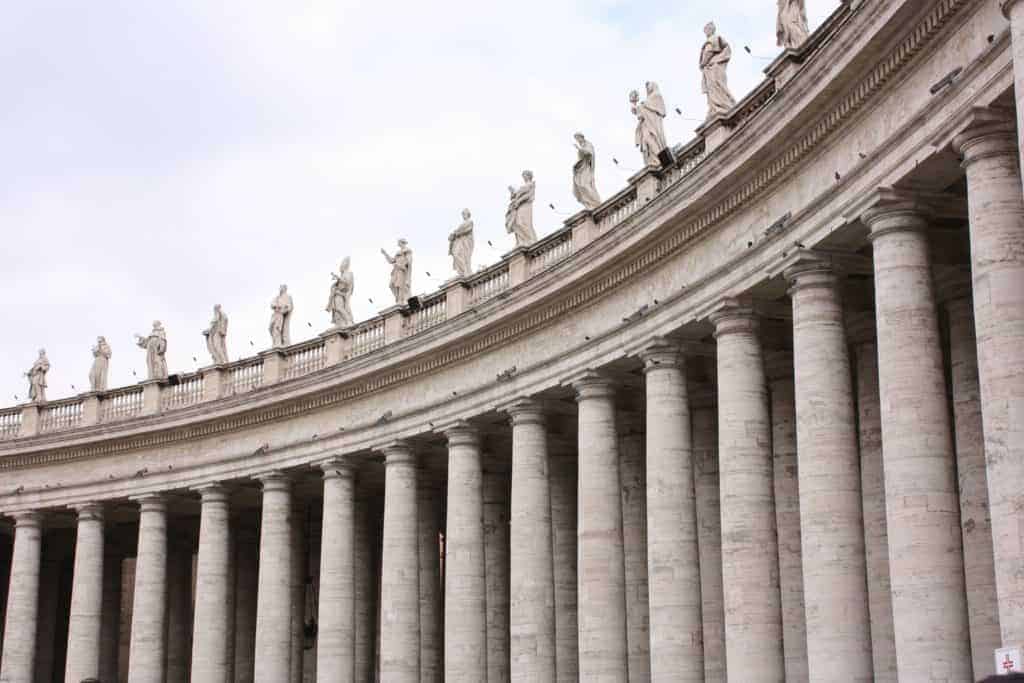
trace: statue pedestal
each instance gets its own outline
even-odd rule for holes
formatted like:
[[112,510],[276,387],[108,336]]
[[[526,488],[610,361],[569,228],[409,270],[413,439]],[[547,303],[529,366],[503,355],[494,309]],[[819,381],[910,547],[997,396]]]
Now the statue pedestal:
[[571,217],[564,224],[571,229],[573,249],[574,252],[581,250],[596,238],[597,234],[597,227],[591,210],[584,209]]
[[701,126],[696,132],[703,137],[705,141],[706,154],[710,154],[715,149],[720,146],[728,138],[731,133],[731,129],[726,126],[726,120],[724,116],[718,115]]
[[528,260],[526,252],[527,247],[517,247],[512,251],[505,255],[504,259],[508,261],[509,267],[509,287],[512,288],[524,282],[528,276]]
[[275,348],[259,354],[263,361],[263,384],[267,385],[276,383],[282,380],[285,368],[285,357],[283,348]]
[[159,380],[153,379],[142,382],[143,388],[143,405],[141,415],[154,415],[158,413],[160,409],[160,392],[161,390],[160,383],[167,380]]
[[82,425],[87,426],[94,425],[99,423],[100,405],[99,392],[90,392],[82,395],[83,402],[82,405]]
[[445,285],[446,306],[446,314],[448,319],[454,318],[465,311],[469,290],[467,282],[465,278],[457,278],[450,281]]
[[404,329],[404,322],[408,312],[405,306],[399,305],[395,305],[381,312],[380,316],[384,318],[385,322],[385,344],[390,344],[402,338]]
[[221,397],[223,390],[223,385],[227,374],[225,366],[219,365],[215,365],[200,369],[199,371],[203,378],[203,402],[215,400]]
[[351,328],[333,328],[318,335],[324,340],[325,346],[325,364],[328,366],[339,364],[348,358],[351,352],[351,339],[350,332]]
[[657,185],[658,179],[656,173],[659,169],[648,166],[630,178],[628,182],[636,187],[637,201],[637,208],[641,208],[654,199],[657,193]]
[[25,405],[22,409],[21,424],[20,431],[18,435],[20,438],[35,436],[39,434],[39,405],[35,403]]

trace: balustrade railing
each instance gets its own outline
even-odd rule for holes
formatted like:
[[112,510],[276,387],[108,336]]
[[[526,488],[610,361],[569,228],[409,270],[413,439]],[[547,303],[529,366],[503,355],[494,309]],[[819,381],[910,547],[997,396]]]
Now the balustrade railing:
[[695,142],[685,146],[677,152],[676,159],[672,167],[662,173],[658,178],[657,189],[659,193],[666,190],[684,177],[690,174],[707,157],[706,146],[703,138],[699,138]]
[[630,186],[621,192],[606,206],[601,208],[595,217],[595,222],[599,232],[604,232],[621,223],[634,213],[638,208],[636,186]]
[[41,433],[60,431],[78,426],[82,422],[83,412],[83,399],[72,399],[48,404],[41,409],[39,427]]
[[22,413],[21,408],[14,408],[0,411],[0,440],[17,438],[20,434],[22,421]]
[[508,289],[510,285],[510,272],[507,264],[501,264],[499,268],[486,271],[470,282],[470,288],[468,300],[470,305],[480,304],[494,297]]
[[249,392],[262,385],[264,376],[264,366],[262,358],[255,358],[235,365],[230,368],[226,390],[226,394],[230,395]]
[[407,325],[407,333],[411,335],[422,332],[444,322],[447,318],[447,298],[443,293],[431,299],[424,299],[421,308],[410,315]]
[[530,254],[529,274],[534,275],[571,256],[573,252],[572,230],[565,229],[540,242]]
[[352,334],[351,341],[351,357],[364,355],[382,347],[385,345],[385,324],[383,319],[376,319],[363,324],[357,327]]
[[289,351],[285,359],[286,364],[284,378],[294,378],[314,372],[323,368],[326,361],[326,350],[325,343],[321,338]]
[[205,383],[204,375],[182,376],[177,384],[165,386],[161,390],[160,402],[162,410],[171,410],[184,407],[198,403],[203,400]]
[[144,405],[144,389],[140,386],[134,386],[116,390],[104,395],[100,403],[100,421],[109,422],[134,417],[142,413]]

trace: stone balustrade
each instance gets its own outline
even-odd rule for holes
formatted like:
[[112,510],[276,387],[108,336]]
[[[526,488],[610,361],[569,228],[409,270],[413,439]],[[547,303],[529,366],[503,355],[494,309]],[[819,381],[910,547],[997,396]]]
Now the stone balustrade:
[[143,389],[140,385],[115,390],[106,394],[100,404],[101,408],[99,413],[101,422],[112,422],[137,416],[142,413],[143,405]]
[[324,339],[317,339],[289,348],[285,355],[286,365],[284,377],[288,379],[305,375],[324,368],[326,359],[326,345]]
[[444,322],[447,318],[447,296],[442,292],[430,298],[422,301],[420,310],[412,311],[408,319],[407,334],[417,334]]
[[161,391],[160,406],[163,411],[189,406],[202,401],[204,397],[204,374],[196,374],[195,375],[181,376],[175,384],[170,384]]

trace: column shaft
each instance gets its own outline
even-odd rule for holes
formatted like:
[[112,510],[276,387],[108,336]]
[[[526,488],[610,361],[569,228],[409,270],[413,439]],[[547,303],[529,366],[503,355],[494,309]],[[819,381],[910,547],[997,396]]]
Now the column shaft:
[[652,680],[704,681],[704,673],[700,574],[690,412],[684,360],[680,350],[660,343],[644,353],[646,397],[646,471],[647,555],[648,592],[654,599],[650,601],[650,672]]
[[812,256],[786,270],[793,307],[795,397],[797,425],[801,542],[805,604],[809,678],[813,681],[843,683],[852,680],[869,680],[873,675],[857,433],[852,378],[838,277],[827,262]]
[[129,683],[165,683],[166,661],[167,573],[168,559],[166,501],[157,494],[140,499],[140,515],[132,613],[128,677]]
[[930,671],[933,677],[959,681],[971,678],[958,499],[945,379],[939,336],[925,219],[910,205],[897,200],[868,213],[864,220],[872,228],[887,525],[898,678],[908,680],[922,671]]
[[380,678],[391,683],[415,683],[420,679],[419,650],[420,625],[419,618],[418,512],[417,497],[417,465],[410,448],[402,443],[386,448],[383,548],[381,578]]
[[578,621],[579,625],[579,675],[581,680],[628,681],[625,580],[617,429],[613,387],[606,378],[590,375],[575,384],[578,393],[579,513]]
[[623,524],[623,544],[626,596],[626,630],[629,681],[639,683],[651,680],[651,644],[649,592],[648,588],[647,521],[645,457],[644,435],[637,425],[628,425],[625,419],[620,421],[619,457],[619,467]]
[[36,648],[36,635],[38,614],[41,560],[41,524],[39,514],[30,512],[15,515],[15,536],[5,621],[3,649],[0,659],[0,680],[15,682],[29,682],[33,680]]
[[292,566],[293,562],[292,539],[292,484],[283,474],[275,473],[262,478],[263,489],[260,539],[256,622],[254,682],[259,683],[285,683],[291,680],[292,618]]
[[323,511],[318,619],[317,656],[317,680],[323,683],[332,682],[355,681],[355,582],[354,569],[355,547],[355,521],[354,472],[350,466],[342,462],[331,461],[323,466]]
[[695,489],[698,534],[704,669],[706,683],[726,683],[724,604],[722,568],[720,493],[717,439],[717,412],[714,406],[695,405],[691,411]]
[[491,683],[508,683],[510,675],[509,667],[510,637],[509,629],[510,571],[510,541],[509,532],[510,480],[507,472],[490,470],[484,472],[484,543],[486,590],[487,652],[487,680]]
[[536,402],[524,401],[510,408],[513,442],[511,488],[510,542],[515,551],[511,555],[510,586],[511,680],[520,683],[554,683],[556,676],[556,630],[551,497],[546,426],[542,407]]
[[102,507],[98,505],[88,505],[78,508],[78,524],[75,548],[73,582],[70,612],[65,677],[66,683],[78,683],[83,679],[100,676],[100,669],[104,575],[104,520]]
[[367,498],[359,498],[355,512],[355,546],[353,551],[355,564],[355,603],[356,607],[355,626],[356,649],[355,658],[355,680],[360,682],[373,680],[375,670],[377,645],[378,587],[378,570],[380,515],[372,506],[372,500]]
[[223,683],[229,675],[229,640],[233,639],[230,632],[229,595],[234,587],[229,584],[231,540],[229,492],[223,487],[216,485],[201,489],[202,502],[196,576],[196,590],[191,671],[191,682],[196,683]]

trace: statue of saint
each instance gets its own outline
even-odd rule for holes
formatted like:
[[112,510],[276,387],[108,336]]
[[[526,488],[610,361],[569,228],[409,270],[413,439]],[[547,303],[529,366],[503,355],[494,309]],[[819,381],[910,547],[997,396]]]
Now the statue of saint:
[[112,355],[112,350],[104,336],[98,336],[96,346],[92,348],[92,353],[94,357],[93,364],[89,376],[90,385],[93,392],[102,392],[107,390],[108,386],[108,378],[109,362]]
[[213,309],[213,317],[208,328],[201,333],[206,337],[207,348],[215,365],[222,365],[230,363],[226,347],[226,337],[228,330],[228,319],[220,304],[216,304]]
[[160,321],[154,321],[151,334],[147,336],[135,335],[137,345],[146,350],[148,379],[153,380],[167,379],[168,373],[165,355],[167,348],[167,340],[166,333]]
[[583,133],[577,132],[574,136],[578,155],[578,159],[573,168],[573,195],[587,209],[594,209],[602,203],[596,187],[595,168],[595,150],[593,144],[586,139]]
[[290,346],[290,320],[293,309],[293,299],[287,292],[287,285],[280,285],[279,293],[271,302],[272,315],[269,327],[269,332],[272,339],[272,347]]
[[459,277],[464,278],[472,276],[472,256],[474,248],[474,224],[471,218],[471,211],[465,208],[462,212],[463,221],[449,236],[449,252],[453,260],[453,267]]
[[389,285],[397,305],[405,305],[411,296],[411,285],[412,251],[408,246],[407,239],[398,239],[398,250],[393,257],[382,248],[381,251],[388,263],[392,265],[392,271]]
[[351,307],[351,298],[354,291],[354,276],[350,267],[350,257],[345,257],[340,265],[339,274],[332,273],[333,280],[326,310],[331,313],[333,326],[339,329],[351,327],[354,323]]
[[731,48],[727,42],[716,33],[716,25],[709,21],[704,30],[707,38],[702,48],[699,62],[702,73],[702,91],[707,97],[709,109],[708,119],[726,113],[737,103],[728,88],[727,79],[727,65],[731,58]]
[[805,4],[805,0],[778,0],[777,36],[778,46],[788,49],[795,49],[802,45],[809,35],[809,30]]
[[46,375],[50,368],[50,364],[46,355],[45,349],[40,349],[38,357],[28,372],[25,374],[29,381],[29,398],[32,403],[41,403],[46,402],[46,398],[45,391],[47,386],[46,379]]
[[515,235],[517,247],[528,246],[536,242],[537,238],[533,225],[533,204],[535,197],[535,184],[532,171],[527,170],[522,173],[524,184],[517,189],[509,185],[510,201],[506,216],[506,229],[508,233]]
[[664,128],[664,121],[667,112],[665,103],[657,84],[649,81],[645,84],[647,97],[642,103],[636,90],[630,92],[631,111],[638,119],[635,135],[635,144],[641,151],[646,166],[658,168],[662,165],[658,154],[668,146]]

